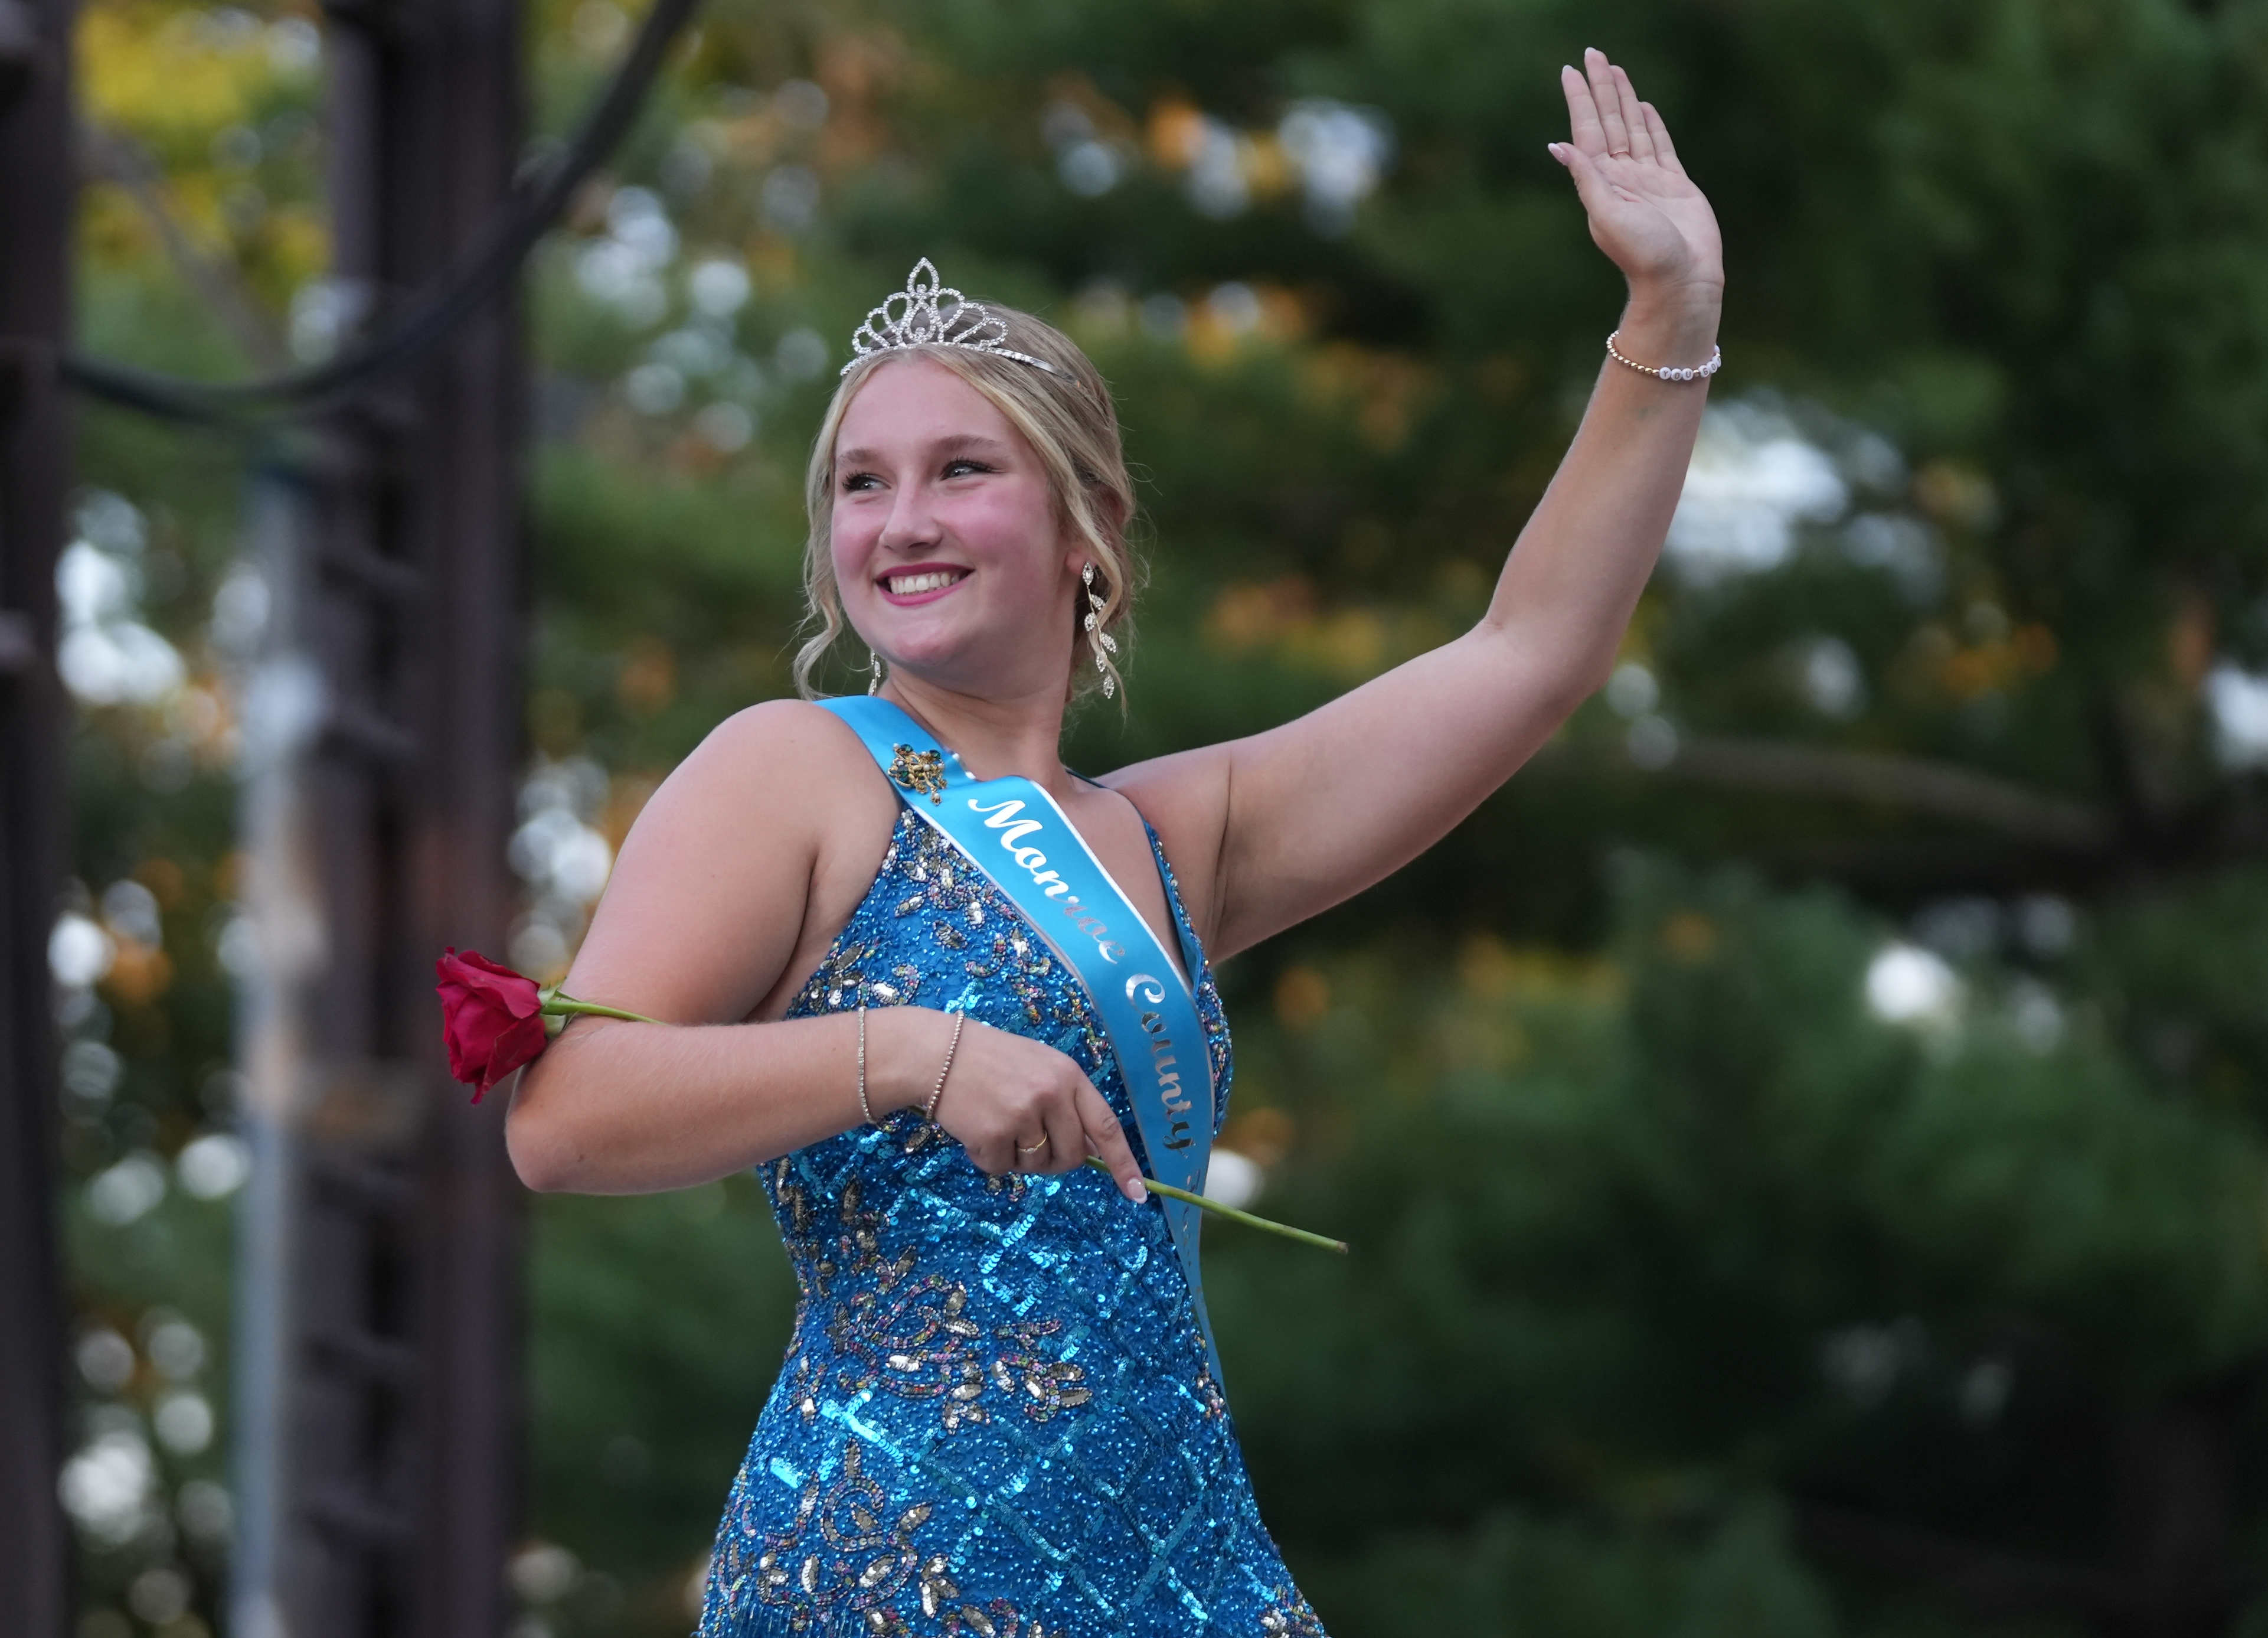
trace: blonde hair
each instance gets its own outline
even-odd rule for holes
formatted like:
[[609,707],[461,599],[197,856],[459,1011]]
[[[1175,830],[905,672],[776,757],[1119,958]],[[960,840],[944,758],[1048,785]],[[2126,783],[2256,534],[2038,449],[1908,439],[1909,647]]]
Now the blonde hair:
[[[949,370],[990,402],[1029,443],[1042,462],[1058,517],[1091,554],[1097,570],[1094,589],[1104,598],[1097,629],[1116,638],[1122,651],[1130,646],[1132,604],[1139,569],[1127,538],[1135,505],[1116,410],[1106,381],[1078,345],[1052,325],[1020,310],[988,302],[986,310],[1007,328],[1003,346],[1047,360],[1053,371],[964,346],[928,344],[877,352],[860,357],[843,378],[821,423],[806,472],[807,535],[804,572],[808,635],[793,660],[793,679],[803,698],[817,697],[812,677],[849,623],[843,611],[830,548],[836,444],[850,400],[876,371],[902,357],[922,356]],[[1093,646],[1085,642],[1086,600],[1074,599],[1074,662],[1066,681],[1066,697],[1073,699],[1119,675],[1107,653],[1098,668]]]

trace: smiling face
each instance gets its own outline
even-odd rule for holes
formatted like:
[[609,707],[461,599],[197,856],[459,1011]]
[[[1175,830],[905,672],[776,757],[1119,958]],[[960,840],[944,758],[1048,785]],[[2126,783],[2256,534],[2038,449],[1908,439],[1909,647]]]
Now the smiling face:
[[843,610],[858,634],[892,666],[954,690],[996,698],[1061,692],[1071,662],[1074,595],[1086,556],[1065,531],[1040,455],[998,408],[975,387],[932,359],[913,354],[874,371],[843,410],[835,445],[829,546]]

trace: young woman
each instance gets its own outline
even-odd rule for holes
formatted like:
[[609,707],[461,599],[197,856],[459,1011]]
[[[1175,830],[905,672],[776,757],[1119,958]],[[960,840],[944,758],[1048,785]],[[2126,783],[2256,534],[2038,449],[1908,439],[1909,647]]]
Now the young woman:
[[1374,883],[1434,842],[1506,778],[1604,678],[1674,511],[1712,368],[1723,272],[1713,215],[1625,74],[1594,50],[1562,75],[1573,139],[1550,151],[1571,173],[1596,242],[1627,277],[1630,298],[1580,431],[1473,631],[1283,727],[1079,781],[1057,757],[1065,704],[1087,686],[1115,687],[1114,640],[1135,579],[1124,535],[1133,502],[1107,386],[1072,342],[1029,315],[970,304],[921,277],[870,317],[819,434],[810,469],[808,587],[819,633],[799,659],[801,679],[847,625],[873,654],[873,698],[758,705],[721,725],[652,798],[629,838],[566,986],[575,994],[695,1028],[580,1019],[524,1075],[508,1119],[512,1159],[531,1187],[608,1193],[675,1188],[759,1167],[802,1285],[795,1334],[720,1525],[701,1634],[1320,1634],[1260,1522],[1213,1369],[1191,1224],[1141,1181],[1201,1175],[1228,1084],[1228,1038],[1208,966]]

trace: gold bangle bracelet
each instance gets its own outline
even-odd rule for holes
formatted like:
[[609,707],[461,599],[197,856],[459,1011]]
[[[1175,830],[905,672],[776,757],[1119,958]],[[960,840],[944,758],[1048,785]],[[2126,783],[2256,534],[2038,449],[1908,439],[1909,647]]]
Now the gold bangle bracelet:
[[924,1108],[923,1113],[924,1120],[933,1120],[935,1110],[955,1056],[959,1041],[967,1020],[967,1013],[955,1014],[954,1028],[946,1056],[932,1093]]
[[868,1099],[866,1069],[866,1004],[862,1001],[858,1008],[858,1098],[861,1113],[868,1125],[876,1124]]

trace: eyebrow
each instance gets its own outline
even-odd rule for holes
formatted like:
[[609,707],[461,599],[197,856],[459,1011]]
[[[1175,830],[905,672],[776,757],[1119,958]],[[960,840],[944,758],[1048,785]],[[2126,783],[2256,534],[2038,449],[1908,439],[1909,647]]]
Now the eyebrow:
[[[939,439],[926,453],[932,458],[968,450],[976,450],[1004,455],[1008,453],[1008,446],[998,439],[975,433],[959,433]],[[837,451],[836,465],[869,465],[880,463],[882,457],[880,452],[864,447]]]

